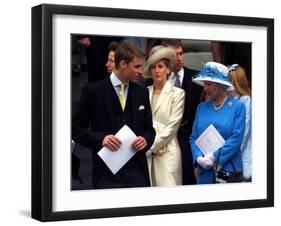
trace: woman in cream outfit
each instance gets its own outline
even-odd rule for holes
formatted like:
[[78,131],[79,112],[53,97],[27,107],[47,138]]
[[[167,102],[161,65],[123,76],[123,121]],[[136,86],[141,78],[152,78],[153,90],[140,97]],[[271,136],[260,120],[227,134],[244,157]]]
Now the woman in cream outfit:
[[176,59],[176,54],[174,50],[168,47],[160,46],[156,46],[150,51],[148,59],[145,64],[143,76],[147,78],[152,77],[154,84],[148,87],[153,118],[153,126],[156,132],[156,136],[153,144],[151,148],[147,153],[147,157],[149,168],[151,182],[152,186],[168,186],[181,185],[182,183],[181,153],[177,138],[177,134],[181,121],[184,109],[185,94],[183,90],[175,87],[167,80]]

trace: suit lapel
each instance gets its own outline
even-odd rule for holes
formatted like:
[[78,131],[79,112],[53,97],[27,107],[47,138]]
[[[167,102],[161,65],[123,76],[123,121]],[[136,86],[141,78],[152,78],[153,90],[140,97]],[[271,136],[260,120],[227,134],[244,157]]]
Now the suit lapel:
[[132,127],[134,128],[130,128],[136,133],[138,133],[137,131],[138,115],[137,113],[139,105],[139,96],[138,91],[135,87],[135,84],[133,82],[129,82],[129,88],[128,92],[127,101],[130,101],[131,109],[131,115]]
[[183,82],[182,83],[181,88],[184,89],[185,89],[186,86],[190,86],[189,85],[191,81],[190,75],[189,75],[188,71],[184,68]]
[[[164,86],[160,94],[159,98],[153,111],[153,115],[155,115],[155,114],[159,108],[161,104],[163,104],[166,100],[167,97],[172,90],[173,87],[172,86],[170,82],[168,81],[167,81]],[[153,91],[153,86],[152,88],[152,93]]]
[[[115,130],[114,125],[115,125],[114,114],[114,109],[113,109],[115,105],[114,103],[114,99],[116,98],[118,99],[115,91],[113,86],[112,85],[110,80],[109,77],[108,77],[105,82],[105,86],[104,93],[103,97],[105,102],[106,107],[112,127],[113,130]],[[121,106],[120,107],[121,109]]]
[[148,87],[149,93],[149,98],[151,104],[153,92],[154,86],[153,85]]
[[195,85],[192,81],[192,78],[198,74],[199,72],[197,71],[185,68],[184,69],[184,77],[183,81],[182,88],[184,88],[184,83],[186,87],[187,86],[189,87],[187,88],[191,88],[194,84]]

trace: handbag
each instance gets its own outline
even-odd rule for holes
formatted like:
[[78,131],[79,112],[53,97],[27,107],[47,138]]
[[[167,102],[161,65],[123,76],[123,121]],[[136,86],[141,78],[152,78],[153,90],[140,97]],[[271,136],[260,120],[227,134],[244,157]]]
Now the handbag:
[[214,175],[213,182],[216,183],[233,183],[242,182],[243,180],[242,172],[236,171],[236,169],[234,165],[231,160],[231,164],[234,170],[234,172],[228,172],[218,171],[218,163],[220,158],[221,152],[221,147],[218,152],[218,160],[216,163],[214,170]]

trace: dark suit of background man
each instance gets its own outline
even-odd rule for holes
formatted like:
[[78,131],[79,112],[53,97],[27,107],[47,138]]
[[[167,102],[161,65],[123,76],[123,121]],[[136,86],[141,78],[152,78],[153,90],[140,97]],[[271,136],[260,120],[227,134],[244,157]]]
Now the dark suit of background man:
[[185,185],[196,184],[196,179],[195,179],[191,149],[189,141],[190,136],[192,131],[192,127],[198,103],[200,102],[200,97],[202,88],[196,85],[192,82],[192,78],[199,72],[194,70],[187,68],[183,66],[184,61],[183,48],[180,40],[163,40],[162,45],[168,46],[174,48],[176,52],[177,57],[175,67],[175,73],[172,73],[169,78],[172,84],[176,85],[176,73],[178,74],[179,82],[178,86],[184,90],[186,94],[184,114],[182,120],[181,125],[178,131],[178,139],[181,150],[182,156],[182,168],[183,184]]
[[[152,118],[148,90],[143,86],[135,82],[142,73],[142,66],[144,62],[144,55],[142,51],[130,42],[124,42],[116,49],[115,56],[115,68],[112,74],[103,80],[86,86],[84,90],[76,112],[73,119],[73,128],[72,132],[74,141],[93,149],[93,188],[114,188],[150,186],[149,174],[145,152],[151,147],[155,137],[155,132],[152,125]],[[115,176],[96,153],[104,146],[113,151],[118,151],[121,142],[114,134],[126,124],[129,126],[137,136],[136,140],[132,142],[132,146],[137,152],[131,160],[122,167]],[[123,92],[126,102],[123,110],[119,98],[121,87],[121,83],[125,84],[125,89]]]

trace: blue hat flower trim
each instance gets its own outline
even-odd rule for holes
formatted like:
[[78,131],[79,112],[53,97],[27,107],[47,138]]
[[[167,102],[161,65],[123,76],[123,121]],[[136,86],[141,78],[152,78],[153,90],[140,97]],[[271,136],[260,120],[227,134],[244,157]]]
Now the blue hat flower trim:
[[220,80],[224,81],[229,82],[228,75],[219,70],[215,65],[206,64],[202,67],[201,71],[197,74],[196,78],[202,77],[201,78],[207,77],[211,77],[211,78],[216,80]]

